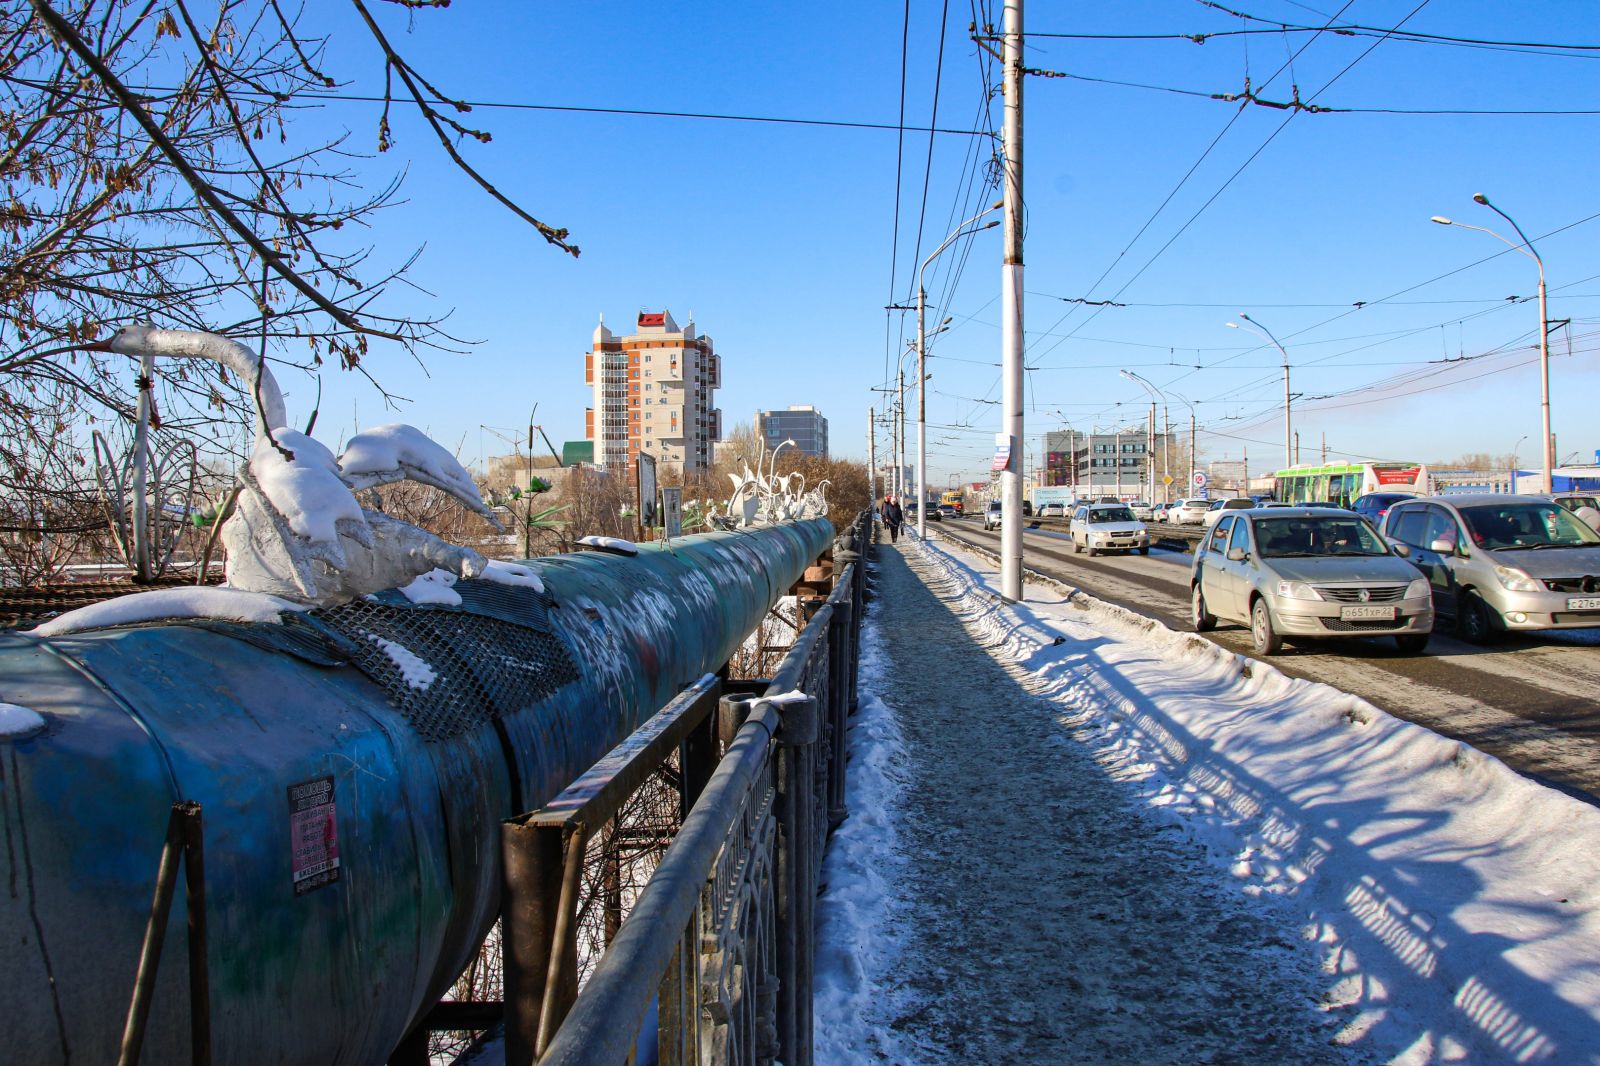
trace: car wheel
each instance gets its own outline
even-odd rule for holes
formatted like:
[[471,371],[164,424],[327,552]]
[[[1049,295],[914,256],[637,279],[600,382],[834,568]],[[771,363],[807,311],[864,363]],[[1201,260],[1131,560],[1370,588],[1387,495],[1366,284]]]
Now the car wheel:
[[1141,555],[1149,556],[1150,550],[1148,545],[1139,548],[1138,550]]
[[1083,549],[1077,540],[1073,537],[1073,550],[1074,554],[1081,553]]
[[1427,633],[1419,634],[1402,634],[1395,637],[1396,644],[1401,652],[1407,654],[1418,654],[1424,651],[1429,641],[1431,634]]
[[1493,609],[1474,592],[1469,591],[1461,594],[1456,621],[1457,633],[1465,640],[1473,644],[1486,645],[1496,640],[1497,632],[1493,619]]
[[1251,618],[1251,633],[1253,645],[1258,654],[1265,656],[1276,654],[1282,648],[1282,638],[1274,631],[1266,599],[1257,597],[1252,607]]
[[1095,557],[1097,554],[1097,549],[1092,543],[1088,543],[1086,547],[1086,552],[1089,557]]
[[1202,632],[1210,630],[1216,626],[1217,618],[1208,611],[1200,584],[1197,580],[1192,589],[1192,617],[1193,627],[1196,632]]

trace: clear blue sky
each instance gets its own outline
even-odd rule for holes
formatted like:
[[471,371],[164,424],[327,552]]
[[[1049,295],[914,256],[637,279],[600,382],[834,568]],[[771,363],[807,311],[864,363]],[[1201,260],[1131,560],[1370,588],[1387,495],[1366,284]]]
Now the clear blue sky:
[[[1024,90],[1029,450],[1045,430],[1142,420],[1147,393],[1117,374],[1125,367],[1196,403],[1205,455],[1274,465],[1282,458],[1281,357],[1224,324],[1246,310],[1289,347],[1303,458],[1344,455],[1436,459],[1473,451],[1538,455],[1537,305],[1535,265],[1483,233],[1429,223],[1435,213],[1515,235],[1496,214],[1470,200],[1480,190],[1517,220],[1546,260],[1552,319],[1573,319],[1551,339],[1555,424],[1561,456],[1598,448],[1600,274],[1596,115],[1299,114],[1161,91],[1240,92],[1247,72],[1260,97],[1355,109],[1600,111],[1600,50],[1555,54],[1327,34],[1264,32],[1191,41],[1030,37],[1027,64],[1079,78],[1030,77]],[[812,403],[828,415],[837,454],[864,456],[867,415],[912,320],[882,309],[913,294],[919,218],[922,256],[995,195],[970,181],[988,138],[937,134],[908,131],[901,147],[896,251],[896,131],[482,107],[466,120],[493,130],[494,143],[463,148],[490,178],[545,221],[570,228],[583,258],[563,256],[453,172],[416,121],[397,121],[397,150],[356,165],[376,180],[407,166],[406,199],[370,232],[381,258],[396,262],[421,243],[416,311],[453,311],[452,332],[482,341],[468,356],[429,356],[427,378],[403,354],[378,348],[367,364],[391,390],[415,399],[400,415],[472,460],[508,449],[481,425],[520,437],[532,408],[555,442],[583,436],[582,358],[600,312],[616,327],[663,306],[712,335],[724,360],[724,425],[747,421],[755,409]],[[486,2],[385,17],[412,61],[445,91],[476,101],[896,124],[901,106],[902,6]],[[960,243],[929,266],[930,318],[955,317],[930,350],[930,482],[982,474],[999,420],[999,229]],[[1586,1],[1522,5],[1365,0],[1345,6],[1336,21],[1459,38],[1600,45],[1600,17]],[[972,130],[984,109],[984,69],[967,30],[972,8],[950,6],[939,67],[940,4],[911,4],[904,122],[928,127],[938,78],[938,127]],[[1026,27],[1031,34],[1191,34],[1272,28],[1187,1],[1033,6]],[[396,419],[356,376],[328,375],[322,435]],[[1321,26],[1341,8],[1265,0],[1242,9],[1262,20]],[[347,125],[358,147],[374,143],[375,106],[334,102],[312,121]],[[362,73],[352,91],[371,90],[380,67],[342,31],[330,45],[340,68]],[[1063,302],[1075,297],[1126,304],[1097,310]]]

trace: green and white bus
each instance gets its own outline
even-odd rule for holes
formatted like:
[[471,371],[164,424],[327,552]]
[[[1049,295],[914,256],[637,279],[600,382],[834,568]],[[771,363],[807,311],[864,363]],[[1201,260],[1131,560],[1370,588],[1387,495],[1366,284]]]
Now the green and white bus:
[[1301,465],[1275,472],[1276,484],[1275,499],[1290,503],[1323,502],[1347,508],[1359,497],[1369,493],[1387,491],[1431,495],[1431,482],[1426,466],[1416,462],[1380,462],[1316,465]]

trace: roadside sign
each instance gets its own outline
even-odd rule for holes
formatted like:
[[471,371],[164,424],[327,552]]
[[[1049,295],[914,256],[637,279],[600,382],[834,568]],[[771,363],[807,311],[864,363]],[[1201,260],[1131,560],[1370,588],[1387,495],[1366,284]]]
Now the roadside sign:
[[1194,488],[1198,490],[1206,487],[1209,479],[1207,474],[1203,471],[1196,470],[1192,476],[1192,483]]
[[1163,476],[1162,481],[1164,485],[1171,485],[1175,480],[1172,475],[1168,474]]
[[997,433],[995,437],[995,450],[992,465],[992,471],[1003,471],[1009,467],[1011,455],[1011,438],[1009,434]]

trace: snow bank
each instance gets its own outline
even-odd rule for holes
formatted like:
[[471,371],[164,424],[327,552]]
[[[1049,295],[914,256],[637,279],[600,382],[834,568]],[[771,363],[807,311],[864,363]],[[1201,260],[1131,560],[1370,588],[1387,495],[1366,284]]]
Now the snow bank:
[[126,595],[67,612],[31,630],[34,636],[55,637],[78,631],[154,621],[194,618],[241,622],[278,623],[284,611],[303,611],[310,608],[277,597],[226,587],[188,587],[154,590]]
[[872,1019],[897,1013],[886,1000],[892,995],[879,981],[902,951],[904,922],[893,919],[890,886],[902,877],[904,860],[897,845],[895,823],[903,781],[899,768],[905,765],[905,745],[892,711],[878,694],[884,690],[886,663],[880,636],[882,601],[870,600],[862,627],[857,713],[849,719],[850,758],[846,767],[846,793],[850,814],[830,838],[820,875],[826,887],[817,905],[817,953],[814,972],[814,1052],[815,1062],[910,1061],[892,1031]]
[[1308,682],[1054,583],[1030,584],[1024,605],[1001,602],[993,569],[975,556],[926,544],[922,549],[962,590],[961,610],[970,629],[1026,674],[1027,685],[1060,705],[1060,723],[1158,814],[1197,839],[1247,894],[1292,904],[1305,919],[1303,934],[1322,946],[1329,983],[1326,999],[1349,1019],[1339,1040],[1395,1062],[1600,1062],[1600,810],[1519,776],[1495,758],[1405,721],[1330,686]]

